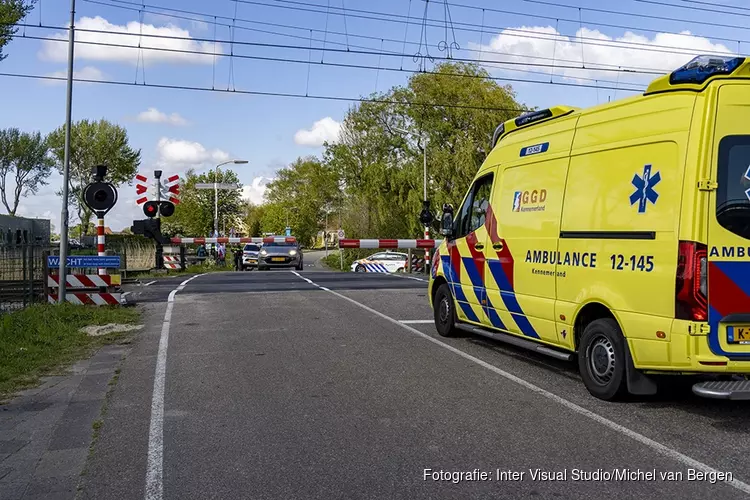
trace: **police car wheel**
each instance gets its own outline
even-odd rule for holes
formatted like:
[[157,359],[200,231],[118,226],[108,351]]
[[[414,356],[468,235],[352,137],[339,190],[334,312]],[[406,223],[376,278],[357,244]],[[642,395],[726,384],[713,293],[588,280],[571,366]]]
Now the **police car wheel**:
[[436,328],[439,334],[444,337],[452,337],[457,335],[456,322],[455,306],[449,286],[444,283],[438,288],[433,305],[434,311],[434,319]]
[[356,272],[366,272],[366,270],[364,266],[360,264],[356,266],[355,271]]
[[592,395],[602,400],[613,401],[621,398],[626,395],[627,391],[626,375],[625,340],[616,321],[610,318],[603,318],[592,321],[585,329],[580,341],[578,356],[579,370],[585,386]]

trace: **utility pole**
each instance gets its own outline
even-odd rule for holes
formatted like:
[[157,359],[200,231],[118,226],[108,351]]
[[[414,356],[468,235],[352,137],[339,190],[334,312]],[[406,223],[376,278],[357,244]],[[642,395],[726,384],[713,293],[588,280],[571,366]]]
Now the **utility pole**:
[[72,101],[74,54],[75,0],[71,0],[71,14],[69,34],[67,88],[66,107],[66,121],[64,155],[62,196],[61,225],[60,257],[59,270],[60,274],[58,298],[58,303],[65,303],[66,299],[66,285],[68,246],[68,230],[69,214],[68,210],[69,190],[70,150],[72,118]]

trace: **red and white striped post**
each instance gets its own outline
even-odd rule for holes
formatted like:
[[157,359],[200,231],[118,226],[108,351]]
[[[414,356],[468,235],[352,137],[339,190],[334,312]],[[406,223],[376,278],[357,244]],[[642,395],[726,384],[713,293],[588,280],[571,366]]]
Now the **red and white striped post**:
[[[425,268],[426,270],[430,268],[429,264],[430,262],[430,253],[428,248],[425,248]],[[430,238],[430,234],[429,227],[425,226],[424,236],[424,240],[429,240]]]
[[[105,256],[105,225],[103,216],[98,218],[97,237],[97,246],[98,256],[102,257]],[[108,271],[104,268],[98,268],[98,275],[106,275]]]

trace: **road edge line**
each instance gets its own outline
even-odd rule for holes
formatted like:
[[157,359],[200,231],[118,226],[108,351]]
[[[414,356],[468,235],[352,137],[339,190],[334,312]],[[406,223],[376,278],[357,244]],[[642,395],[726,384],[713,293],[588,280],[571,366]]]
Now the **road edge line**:
[[161,500],[163,496],[163,426],[166,367],[169,332],[176,293],[184,289],[189,282],[197,277],[205,275],[204,273],[192,277],[184,281],[176,288],[170,292],[162,325],[155,370],[150,419],[146,476],[145,481],[145,492],[144,499],[149,500]]
[[[315,284],[328,292],[417,335],[435,344],[448,350],[532,391],[600,424],[628,437],[644,445],[658,453],[690,467],[707,473],[720,474],[718,470],[626,427],[581,406],[508,372],[441,341],[437,339],[351,298]],[[735,479],[728,481],[720,481],[745,493],[750,493],[750,485]]]

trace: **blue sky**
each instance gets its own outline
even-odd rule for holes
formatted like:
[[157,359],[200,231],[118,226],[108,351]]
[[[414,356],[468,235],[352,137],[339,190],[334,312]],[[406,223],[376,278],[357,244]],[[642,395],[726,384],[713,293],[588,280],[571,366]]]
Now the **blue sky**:
[[[425,53],[420,25],[426,4],[421,0],[382,0],[376,3],[359,0],[303,0],[279,2],[275,0],[135,0],[77,1],[76,26],[107,33],[77,32],[77,39],[115,44],[153,46],[198,52],[193,54],[76,44],[75,70],[86,79],[223,89],[233,88],[250,91],[352,97],[365,95],[404,83],[416,66],[411,56],[394,57],[369,54],[321,51],[325,39],[327,48],[370,52]],[[655,75],[591,70],[606,65],[665,72],[691,59],[693,54],[710,51],[749,52],[750,30],[717,25],[748,25],[750,11],[680,0],[618,1],[564,0],[560,2],[510,0],[500,3],[483,0],[449,0],[453,31],[449,27],[447,41],[458,43],[452,57],[515,62],[516,66],[487,66],[495,77],[549,82],[551,69],[542,64],[581,66],[582,51],[586,70],[556,68],[552,84],[511,82],[521,102],[532,106],[571,105],[584,107],[635,94],[603,87],[644,88]],[[301,155],[321,153],[321,140],[332,140],[351,102],[83,83],[74,86],[73,120],[106,118],[126,127],[133,146],[143,151],[142,173],[149,175],[157,166],[167,174],[180,173],[191,167],[204,172],[225,158],[249,159],[249,164],[234,167],[247,187],[244,194],[257,202],[275,171]],[[2,77],[0,126],[48,132],[65,122],[65,83]],[[65,30],[27,27],[5,50],[9,57],[0,64],[1,73],[65,76],[67,43],[29,37],[68,39]],[[61,185],[56,174],[38,196],[22,200],[20,215],[50,218],[59,229],[60,200],[53,194]],[[40,0],[26,23],[60,28],[68,25],[69,1]],[[109,215],[108,225],[118,231],[140,216],[133,186],[122,186],[119,204]],[[427,27],[427,41],[431,56],[446,57],[436,44],[446,39],[443,2],[430,1],[427,17],[440,26]],[[377,21],[356,10],[396,14],[415,23]],[[330,63],[405,69],[394,71],[334,67]],[[123,31],[159,35],[163,38],[116,34]],[[743,7],[740,0],[720,0],[722,5]],[[734,15],[701,11],[695,8],[734,11]],[[307,47],[312,43],[314,50],[283,48],[278,45]],[[635,12],[637,16],[620,15],[605,11]],[[215,38],[227,42],[233,38],[238,44],[209,42]],[[181,9],[192,13],[176,13],[161,9]],[[289,59],[314,62],[310,64],[290,63]],[[236,58],[213,56],[215,51]],[[583,48],[574,36],[583,36]],[[233,18],[238,29],[229,30]],[[678,35],[687,32],[701,37]]]

